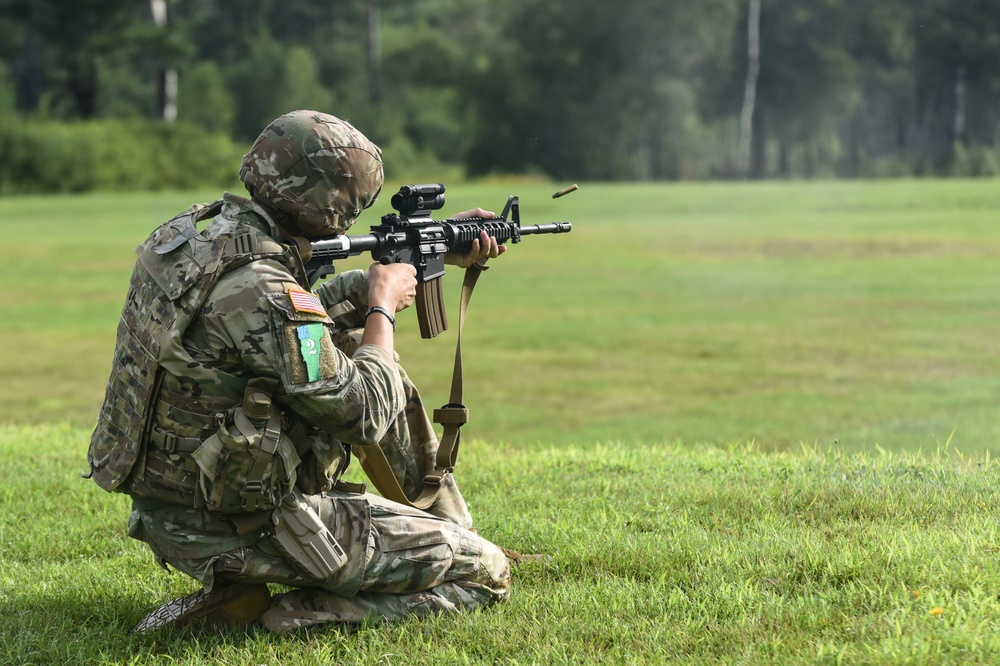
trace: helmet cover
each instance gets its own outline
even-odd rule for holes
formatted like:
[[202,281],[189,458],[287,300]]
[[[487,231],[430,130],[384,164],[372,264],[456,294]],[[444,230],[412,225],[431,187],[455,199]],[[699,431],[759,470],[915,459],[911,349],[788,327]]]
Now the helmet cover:
[[254,193],[287,215],[292,231],[310,236],[329,236],[344,233],[353,225],[361,211],[374,203],[382,187],[383,171],[380,149],[349,123],[331,115],[309,110],[301,110],[288,113],[276,119],[259,135],[242,161],[239,175],[242,182],[253,189]]

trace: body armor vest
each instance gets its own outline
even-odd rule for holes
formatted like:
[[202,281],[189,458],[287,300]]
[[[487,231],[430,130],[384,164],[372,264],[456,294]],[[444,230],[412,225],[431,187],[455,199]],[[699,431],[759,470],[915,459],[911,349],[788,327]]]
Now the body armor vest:
[[197,315],[220,277],[233,268],[264,257],[281,257],[286,252],[282,245],[245,225],[236,222],[211,239],[200,235],[195,224],[220,214],[223,201],[210,204],[197,204],[157,228],[136,250],[137,257],[118,328],[113,363],[97,425],[92,435],[88,456],[92,478],[107,491],[119,491],[144,453],[162,372],[180,374],[192,359],[181,343],[186,330]]

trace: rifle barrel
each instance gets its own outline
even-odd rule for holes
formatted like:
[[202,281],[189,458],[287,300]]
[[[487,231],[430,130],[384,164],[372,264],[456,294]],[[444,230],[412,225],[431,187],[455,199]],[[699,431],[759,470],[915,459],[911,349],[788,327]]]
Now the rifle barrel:
[[572,227],[571,222],[558,222],[543,224],[523,226],[520,227],[520,234],[524,235],[558,233],[567,233],[571,231]]

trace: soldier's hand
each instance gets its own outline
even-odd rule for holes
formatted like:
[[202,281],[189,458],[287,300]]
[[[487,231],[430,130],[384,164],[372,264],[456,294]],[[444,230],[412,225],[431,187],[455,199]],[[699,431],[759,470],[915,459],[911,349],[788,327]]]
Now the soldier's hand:
[[395,263],[387,265],[375,263],[370,266],[368,276],[369,286],[368,301],[370,307],[376,306],[382,306],[393,312],[401,311],[413,303],[416,293],[416,270],[412,265],[405,263]]
[[[465,268],[482,259],[495,258],[507,250],[506,246],[498,244],[496,239],[490,237],[484,230],[478,239],[472,240],[472,246],[468,253],[462,254],[450,251],[445,254],[444,263]],[[453,219],[477,218],[491,219],[495,217],[494,213],[479,208],[453,215]]]

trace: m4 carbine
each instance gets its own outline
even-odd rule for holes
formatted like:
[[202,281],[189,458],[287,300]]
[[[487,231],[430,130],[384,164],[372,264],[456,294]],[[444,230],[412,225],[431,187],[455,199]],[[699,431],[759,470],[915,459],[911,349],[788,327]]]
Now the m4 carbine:
[[371,227],[371,234],[355,236],[340,236],[311,243],[311,258],[305,263],[310,283],[334,272],[332,262],[370,251],[373,258],[383,264],[406,262],[416,267],[417,291],[415,304],[422,338],[433,338],[448,327],[442,293],[441,278],[444,274],[444,257],[448,250],[464,254],[471,250],[472,243],[484,231],[499,243],[519,243],[522,236],[536,234],[568,233],[572,230],[569,221],[526,226],[520,224],[518,196],[509,197],[499,217],[431,220],[431,211],[442,208],[445,200],[443,184],[404,185],[391,199],[391,205],[397,212],[382,216],[380,225]]

